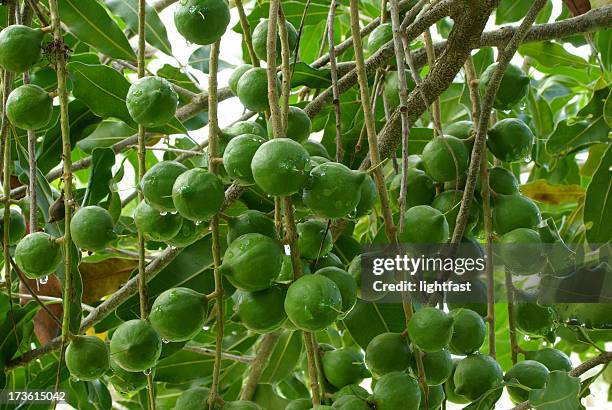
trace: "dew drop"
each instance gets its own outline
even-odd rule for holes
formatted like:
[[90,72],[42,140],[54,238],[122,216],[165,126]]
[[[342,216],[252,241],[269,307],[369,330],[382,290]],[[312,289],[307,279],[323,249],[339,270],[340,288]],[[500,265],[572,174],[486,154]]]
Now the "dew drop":
[[165,345],[166,344],[170,343],[170,341],[166,339],[162,339],[162,341]]
[[144,369],[143,374],[147,376],[151,374],[152,370],[153,369],[149,368],[145,370]]
[[165,211],[161,211],[160,214],[161,216],[165,216],[169,213]]
[[44,285],[48,283],[48,276],[46,275],[38,279],[38,283],[42,285]]

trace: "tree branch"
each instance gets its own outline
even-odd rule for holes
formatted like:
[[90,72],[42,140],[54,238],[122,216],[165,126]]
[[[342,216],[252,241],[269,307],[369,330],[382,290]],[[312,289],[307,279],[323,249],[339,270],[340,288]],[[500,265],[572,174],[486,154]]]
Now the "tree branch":
[[255,358],[251,363],[248,377],[240,395],[240,400],[251,400],[254,394],[260,379],[260,378],[277,343],[280,335],[277,331],[263,336],[258,346]]
[[[457,8],[455,0],[441,0],[421,17],[408,26],[405,30],[407,38],[412,41],[422,33],[429,27],[439,20],[450,15]],[[394,50],[393,43],[391,40],[365,62],[365,71],[367,75],[373,74],[379,68],[387,64],[390,58],[394,56]],[[305,112],[312,118],[318,114],[323,108],[333,100],[333,93],[331,89],[327,89],[318,96],[305,107]],[[357,83],[357,70],[353,69],[339,80],[338,84],[341,94]]]
[[[408,103],[408,110],[409,120],[414,123],[427,107],[421,93],[427,95],[429,99],[436,98],[448,88],[470,54],[471,50],[470,44],[479,38],[493,6],[491,1],[486,1],[479,5],[469,2],[472,8],[466,7],[456,13],[454,27],[449,37],[449,45],[440,56],[437,62],[423,82],[410,93]],[[401,122],[399,110],[396,110],[380,132],[378,136],[381,158],[389,158],[401,141]],[[370,158],[366,158],[359,168],[366,169],[371,166]],[[423,19],[430,13],[434,13],[434,8],[424,15]],[[419,34],[424,30],[419,30]]]
[[482,101],[481,114],[479,120],[471,156],[467,179],[459,212],[456,219],[456,223],[454,231],[452,235],[452,244],[459,244],[463,236],[469,217],[469,213],[474,194],[477,177],[480,171],[482,161],[484,157],[483,153],[485,149],[490,115],[497,92],[504,74],[519,46],[525,37],[530,28],[533,24],[539,12],[546,3],[546,0],[536,0],[530,9],[528,13],[510,41],[504,49],[500,51],[497,61],[498,64],[492,76]]

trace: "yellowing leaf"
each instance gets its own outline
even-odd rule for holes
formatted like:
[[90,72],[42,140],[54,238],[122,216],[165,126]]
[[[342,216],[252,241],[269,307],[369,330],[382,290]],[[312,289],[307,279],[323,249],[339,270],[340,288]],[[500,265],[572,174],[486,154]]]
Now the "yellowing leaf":
[[550,184],[547,180],[540,179],[521,186],[521,192],[528,197],[539,202],[556,205],[564,203],[574,203],[584,196],[585,192],[584,188],[578,185],[562,185]]

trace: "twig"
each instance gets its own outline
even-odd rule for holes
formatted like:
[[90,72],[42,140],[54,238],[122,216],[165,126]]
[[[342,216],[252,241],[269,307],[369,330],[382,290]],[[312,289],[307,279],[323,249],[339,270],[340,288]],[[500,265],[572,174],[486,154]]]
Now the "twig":
[[[584,362],[570,371],[568,372],[569,376],[576,377],[580,376],[586,372],[600,365],[604,364],[608,364],[612,359],[612,352],[604,352],[599,355],[591,359]],[[526,410],[531,407],[529,401],[525,401],[510,409],[513,410]]]
[[242,389],[240,396],[240,400],[251,400],[254,394],[260,379],[260,378],[277,343],[280,335],[277,331],[263,336],[258,346],[255,358],[251,363],[249,369],[249,374],[246,382]]
[[[410,45],[402,36],[402,32],[400,24],[399,9],[397,0],[389,0],[391,21],[393,32],[393,40],[396,56],[397,71],[399,88],[400,111],[402,126],[402,158],[401,175],[400,198],[400,208],[399,231],[403,233],[405,220],[404,215],[406,211],[408,160],[408,145],[410,134],[410,124],[407,111],[408,97],[408,90],[405,72],[404,55],[409,55]],[[427,384],[426,377],[420,350],[413,344],[419,382],[424,393],[425,408],[429,407],[428,399],[429,387]],[[403,308],[407,325],[413,315],[412,300],[408,293],[402,292]],[[397,240],[397,238],[390,238],[390,240]]]
[[[434,125],[434,129],[435,133],[439,136],[443,135],[441,116],[440,98],[439,96],[434,99],[431,107],[432,117],[432,122]],[[435,64],[436,56],[435,50],[433,46],[433,42],[430,29],[428,28],[424,33],[424,40],[426,53],[429,67],[431,67]]]
[[[493,256],[492,247],[493,237],[492,220],[489,179],[489,173],[487,161],[482,161],[481,170],[481,194],[483,202],[483,210],[485,241],[485,267],[487,279],[487,315],[486,319],[488,327],[488,338],[489,354],[492,358],[496,359],[496,340],[495,317],[495,296]],[[468,86],[470,98],[472,106],[472,119],[480,118],[481,112],[480,97],[478,89],[478,81],[476,71],[471,55],[466,61],[464,66],[465,80]]]
[[[27,279],[21,270],[15,263],[13,258],[9,256],[10,265],[17,274],[21,282],[26,288],[30,294],[25,296],[34,299],[58,326],[61,330],[62,323],[58,317],[50,311],[46,305],[42,301],[41,297],[36,294],[30,285]],[[58,299],[63,302],[63,299],[56,298]],[[17,294],[18,297],[21,294]]]
[[546,0],[535,0],[528,13],[508,44],[500,53],[497,60],[498,65],[491,78],[482,102],[481,114],[479,121],[471,157],[469,169],[459,212],[457,216],[455,228],[452,237],[452,242],[455,246],[460,243],[464,233],[469,217],[469,213],[474,194],[477,179],[484,156],[483,154],[485,145],[489,122],[489,118],[493,105],[494,99],[500,85],[502,77],[508,66],[518,47],[534,22],[541,8],[546,4]]
[[[210,410],[214,408],[219,397],[219,393],[221,362],[221,358],[224,329],[224,317],[223,300],[224,292],[221,274],[219,267],[221,264],[221,251],[219,227],[219,214],[217,213],[211,218],[210,228],[212,236],[212,249],[215,287],[216,301],[216,341],[215,343],[216,353],[213,371],[213,377],[208,405]],[[218,163],[214,160],[218,157],[219,134],[218,118],[217,113],[218,105],[217,94],[218,82],[217,78],[219,57],[220,39],[212,45],[210,56],[208,86],[209,104],[209,135],[208,139],[209,143],[208,150],[209,170],[214,174],[218,174]]]
[[318,352],[313,343],[312,333],[308,332],[303,332],[303,340],[308,360],[307,362],[308,366],[308,373],[312,395],[313,408],[320,406],[322,396],[320,391],[320,387],[316,357]]
[[[223,352],[221,354],[222,359],[230,360],[239,362],[247,364],[253,363],[256,357],[239,355]],[[183,347],[183,350],[204,355],[209,356],[216,356],[216,349],[212,349],[204,347],[193,345],[187,345]]]
[[396,57],[397,73],[399,88],[399,98],[400,104],[399,108],[401,117],[402,133],[402,161],[401,174],[400,195],[399,202],[400,206],[399,225],[399,233],[403,232],[405,227],[405,219],[407,191],[408,159],[408,144],[410,136],[410,125],[407,112],[408,96],[408,89],[405,74],[405,70],[404,55],[410,54],[410,44],[403,43],[400,26],[398,4],[397,0],[390,0],[390,10],[393,33],[393,39]]
[[[408,24],[412,15],[412,9],[407,13],[402,24],[402,30],[406,31],[405,35],[410,42],[422,33],[430,26],[439,20],[449,15],[456,9],[459,8],[455,0],[442,0],[425,13],[412,24]],[[366,74],[373,74],[379,68],[385,65],[394,54],[393,42],[391,41],[370,57],[369,57],[364,67]],[[312,118],[322,110],[333,99],[332,90],[328,89],[319,95],[305,107],[306,113]],[[355,85],[359,80],[356,67],[339,79],[338,84],[341,93]],[[470,44],[463,44],[463,49]]]
[[[35,232],[38,230],[37,197],[36,187],[37,183],[37,172],[36,149],[36,132],[32,130],[27,130],[28,152],[29,179],[28,183],[29,205],[29,232]],[[26,4],[24,4],[21,18],[22,18],[21,24],[27,25],[31,25],[33,9]],[[30,78],[29,71],[24,72],[22,77],[24,85],[30,84]]]
[[63,184],[65,216],[64,223],[64,290],[63,294],[64,302],[63,307],[62,336],[60,360],[56,382],[55,391],[59,386],[59,374],[64,354],[64,347],[71,336],[70,326],[72,298],[72,243],[70,225],[73,211],[72,172],[70,130],[68,103],[67,74],[66,67],[66,57],[57,0],[49,0],[48,4],[53,30],[53,38],[55,50],[55,61],[57,77],[57,87],[60,106],[60,125],[62,142]]
[[513,364],[517,364],[517,358],[519,349],[516,332],[516,324],[514,314],[514,301],[515,303],[514,294],[514,286],[512,282],[512,275],[507,269],[505,272],[505,283],[507,295],[508,321],[510,343],[511,345],[511,359]]
[[[41,295],[35,295],[35,293],[26,294],[24,293],[13,293],[14,296],[26,299],[34,299],[38,298],[42,302],[46,301],[50,304],[59,304],[63,303],[63,298]],[[88,312],[92,312],[95,308],[87,304],[81,303],[82,309]],[[61,320],[59,324],[61,328]],[[44,306],[48,305],[43,303]],[[27,292],[30,292],[29,288]],[[59,317],[58,320],[59,322]]]
[[[376,133],[375,121],[370,102],[370,97],[368,87],[368,83],[362,44],[359,28],[359,12],[357,0],[350,0],[351,30],[355,52],[356,68],[361,98],[361,102],[363,110],[368,140],[369,154],[373,164],[376,166],[380,163],[380,158]],[[381,204],[385,226],[385,230],[389,241],[395,242],[396,238],[396,231],[392,216],[382,170],[377,166],[372,173],[376,184]]]
[[281,101],[281,124],[283,132],[282,135],[287,136],[289,109],[289,100],[291,89],[291,83],[292,71],[290,65],[290,48],[285,16],[283,12],[282,5],[279,4],[278,23],[277,25],[281,44],[281,63],[282,78]]
[[[145,274],[146,266],[145,243],[144,233],[141,229],[137,229],[138,249],[138,276],[139,280],[138,284],[139,294],[140,318],[143,320],[148,320],[149,309],[148,302],[148,291],[147,282]],[[137,65],[138,78],[141,79],[145,76],[146,69],[145,62],[145,56],[146,46],[145,41],[146,19],[146,0],[139,0],[138,5],[138,42]],[[139,185],[143,178],[146,171],[146,129],[144,125],[138,124],[138,177]],[[150,372],[147,376],[147,385],[148,409],[155,410],[156,406],[155,397],[155,385],[153,380],[153,376]],[[141,189],[137,189],[139,201],[144,201],[144,196]]]
[[253,45],[250,25],[246,16],[242,0],[235,0],[236,8],[238,12],[240,23],[243,33],[244,40],[246,44],[249,55],[251,60],[251,64],[255,67],[260,67],[260,62],[255,53]]
[[327,20],[327,32],[331,78],[332,83],[333,101],[335,117],[336,143],[336,153],[335,158],[337,162],[341,163],[343,158],[344,152],[342,141],[342,128],[340,102],[340,92],[338,86],[338,76],[336,60],[336,54],[334,42],[334,27],[335,15],[338,4],[338,0],[332,0]]
[[[399,2],[400,13],[411,7],[410,14],[414,9],[418,9],[429,0],[420,0],[416,5],[412,6],[412,0],[403,0]],[[337,56],[342,54],[345,51],[353,46],[353,40],[351,36],[334,47],[334,51]],[[360,37],[364,37],[371,33],[376,27],[380,26],[381,22],[380,17],[377,17],[368,24],[362,29],[360,31]],[[330,54],[327,53],[316,60],[311,64],[314,68],[319,68],[330,62]]]
[[[11,199],[10,176],[11,152],[11,140],[9,130],[10,126],[6,108],[8,97],[12,90],[13,84],[13,76],[11,72],[7,70],[2,70],[2,113],[0,131],[0,152],[2,163],[2,182],[4,194],[3,222],[2,224],[3,230],[2,245],[4,262],[10,259],[10,207]],[[13,332],[17,346],[21,345],[16,327],[12,295],[12,279],[9,264],[4,263],[4,280],[6,284],[7,293],[9,300],[9,313],[14,331]],[[10,0],[7,4],[8,18],[8,25],[14,24],[15,20],[15,2]]]

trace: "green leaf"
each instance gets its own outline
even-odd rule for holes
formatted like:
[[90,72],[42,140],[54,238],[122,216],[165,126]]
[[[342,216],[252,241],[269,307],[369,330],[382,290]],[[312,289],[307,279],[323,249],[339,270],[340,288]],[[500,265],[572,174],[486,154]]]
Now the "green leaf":
[[30,322],[38,310],[38,306],[36,302],[32,301],[24,306],[13,304],[12,313],[10,310],[5,317],[3,323],[0,323],[0,367],[3,367],[15,355],[24,335],[24,329]]
[[161,77],[166,79],[172,83],[195,93],[201,92],[197,85],[193,82],[191,78],[184,73],[180,68],[175,67],[168,64],[166,64],[156,72],[157,76]]
[[410,136],[408,146],[409,154],[421,154],[425,146],[433,137],[433,130],[430,128],[422,128],[416,127],[410,129]]
[[602,89],[595,92],[592,99],[583,109],[579,111],[576,118],[568,119],[559,122],[553,133],[546,143],[546,149],[549,154],[561,156],[566,155],[586,146],[602,142],[607,142],[610,128],[604,119],[604,106],[609,93],[609,89]]
[[544,42],[533,42],[522,45],[518,48],[519,53],[525,56],[528,56],[536,61],[543,66],[548,67],[571,67],[581,69],[589,67],[590,65],[587,61],[582,58],[568,52],[562,45],[548,41]]
[[467,406],[462,409],[464,410],[491,410],[495,408],[495,405],[500,398],[503,392],[503,387],[498,387],[490,390],[485,393],[478,399]]
[[518,21],[524,17],[530,9],[532,2],[529,0],[501,0],[498,5],[496,12],[495,24],[500,25],[506,23],[514,22]]
[[[212,270],[212,244],[211,234],[206,236],[183,250],[180,254],[149,282],[148,286],[149,298],[151,304],[160,293],[172,287],[189,287],[203,293],[210,293],[214,287],[214,280]],[[138,295],[134,295],[118,308],[117,315],[124,320],[129,320],[137,317],[139,313],[139,300]]]
[[291,375],[300,358],[302,350],[302,331],[292,331],[281,334],[276,345],[273,350],[266,366],[264,369],[260,379],[260,383],[276,383],[285,379]]
[[259,384],[256,389],[253,399],[254,402],[258,404],[265,409],[283,409],[289,404],[289,400],[282,397],[275,392],[273,386],[266,384]]
[[607,71],[612,71],[612,29],[606,29],[608,30],[599,31],[596,35],[596,44],[600,54],[604,66]]
[[58,3],[62,22],[66,25],[71,33],[80,40],[90,45],[106,56],[113,58],[134,61],[136,60],[136,56],[126,37],[116,23],[109,15],[102,5],[95,0],[59,0]]
[[596,171],[600,163],[602,158],[605,153],[608,145],[603,143],[601,144],[596,144],[589,147],[588,157],[580,169],[580,175],[586,177],[592,177]]
[[609,127],[612,127],[612,89],[611,89],[609,94],[604,105],[603,114],[604,112],[604,119],[606,123]]
[[[186,351],[180,351],[175,354],[159,361],[156,367],[155,380],[159,382],[176,383],[182,383],[207,376],[212,374],[214,363],[214,357]],[[222,367],[226,367],[232,362],[222,361]]]
[[469,119],[467,107],[461,103],[464,92],[468,90],[463,83],[453,83],[449,88],[444,91],[440,97],[441,113],[441,119],[443,124],[450,124],[457,121]]
[[70,72],[73,84],[73,95],[78,99],[82,101],[97,115],[103,118],[117,118],[128,124],[134,127],[134,123],[126,107],[125,101],[130,85],[127,79],[117,71],[108,66],[102,65],[91,65],[75,62],[71,62],[67,66],[69,72]]
[[489,65],[493,64],[494,60],[494,53],[492,47],[484,47],[479,50],[473,57],[474,65],[475,65],[476,73],[478,77],[484,72]]
[[[56,121],[53,127],[47,130],[44,135],[41,149],[37,154],[37,167],[45,174],[59,163],[61,159],[62,147],[61,131],[59,121]],[[100,118],[93,113],[81,100],[74,100],[69,102],[68,106],[70,131],[71,147],[73,147],[83,136],[88,127],[100,121]],[[57,115],[59,115],[59,109],[57,109]]]
[[95,148],[110,148],[115,144],[135,134],[134,129],[125,124],[124,122],[112,120],[105,120],[100,123],[93,132],[83,139],[78,142],[77,145],[81,150],[88,154],[92,153]]
[[538,138],[539,139],[545,139],[552,133],[554,126],[554,120],[552,111],[547,101],[538,94],[531,87],[527,101],[527,107],[531,115],[532,120],[532,124]]
[[96,205],[111,193],[110,187],[110,183],[112,179],[112,168],[115,163],[115,156],[114,151],[110,148],[97,148],[92,152],[91,171],[84,197],[82,206],[92,205]]
[[293,73],[291,77],[291,87],[293,88],[299,86],[306,86],[312,89],[331,87],[331,70],[322,68],[318,69],[314,68],[304,62],[300,62],[293,65]]
[[359,299],[355,306],[343,321],[345,327],[358,345],[365,349],[370,341],[376,336],[385,332],[402,332],[406,326],[403,308],[401,304],[393,303],[384,303],[378,304],[365,302]]
[[[105,65],[90,65],[77,62],[70,62],[67,67],[71,75],[73,83],[73,96],[84,103],[97,115],[105,119],[112,118],[120,119],[135,130],[137,126],[129,114],[125,101],[130,85],[127,79],[117,71]],[[147,131],[165,133],[181,133],[186,131],[178,119],[174,118],[165,126],[149,129]]]
[[534,389],[529,392],[529,401],[532,407],[537,410],[577,410],[582,408],[578,399],[581,386],[579,378],[570,376],[566,372],[558,371],[553,371],[548,376],[545,387],[541,389]]
[[610,221],[612,217],[612,145],[609,145],[604,155],[587,188],[584,212],[584,222],[588,229],[586,233],[587,239],[591,244],[604,244],[612,241],[612,225]]
[[[188,64],[192,67],[203,72],[204,73],[209,74],[210,45],[206,45],[196,49],[190,56],[188,60]],[[219,72],[225,69],[233,68],[235,66],[223,60],[219,60],[218,65]]]
[[[166,28],[154,8],[145,3],[145,39],[149,44],[168,55],[172,55],[171,45],[168,39]],[[131,31],[137,33],[138,31],[138,0],[105,0],[106,4],[112,12],[120,17]]]

